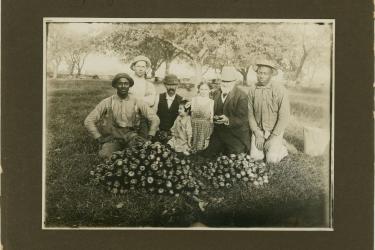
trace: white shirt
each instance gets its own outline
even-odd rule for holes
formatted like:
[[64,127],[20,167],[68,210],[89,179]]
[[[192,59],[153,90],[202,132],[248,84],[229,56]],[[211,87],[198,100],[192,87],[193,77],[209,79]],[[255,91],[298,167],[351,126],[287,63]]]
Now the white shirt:
[[226,94],[222,93],[221,96],[222,102],[224,103],[228,95],[229,94]]
[[133,94],[136,98],[141,99],[146,95],[146,87],[147,83],[145,78],[143,77],[139,77],[134,74],[132,74],[132,77],[134,81],[134,85],[130,88],[129,93]]
[[169,109],[173,102],[175,98],[176,94],[175,93],[172,97],[167,94],[166,95],[166,96],[168,108]]
[[150,107],[154,106],[156,95],[156,90],[154,85],[143,77],[139,77],[133,73],[131,76],[132,77],[134,81],[134,85],[129,89],[129,94],[140,100],[142,100],[146,102]]
[[[234,86],[234,84],[231,85],[231,86],[224,88],[223,87],[221,88],[222,92],[221,96],[222,100],[223,104],[224,103],[229,93],[233,90]],[[224,93],[225,91],[226,95],[224,97]]]

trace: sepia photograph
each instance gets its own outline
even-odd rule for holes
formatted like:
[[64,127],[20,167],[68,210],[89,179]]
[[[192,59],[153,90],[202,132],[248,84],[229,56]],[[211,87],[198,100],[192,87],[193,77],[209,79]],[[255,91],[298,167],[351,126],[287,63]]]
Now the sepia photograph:
[[42,229],[118,229],[249,230],[333,230],[334,110],[335,21],[331,19],[181,19],[145,18],[139,19],[95,18],[44,18],[43,57],[43,180]]

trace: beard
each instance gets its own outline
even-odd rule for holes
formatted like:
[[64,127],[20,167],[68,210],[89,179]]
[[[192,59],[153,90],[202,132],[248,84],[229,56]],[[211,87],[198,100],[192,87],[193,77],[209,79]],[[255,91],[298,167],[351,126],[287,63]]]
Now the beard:
[[170,95],[174,95],[176,92],[176,90],[174,89],[167,89],[167,93]]

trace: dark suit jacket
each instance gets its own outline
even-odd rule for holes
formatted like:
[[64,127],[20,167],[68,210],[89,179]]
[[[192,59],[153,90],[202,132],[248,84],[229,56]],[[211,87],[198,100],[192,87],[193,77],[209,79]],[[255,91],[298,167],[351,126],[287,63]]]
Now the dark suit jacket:
[[[221,139],[225,141],[228,140],[232,141],[234,140],[244,145],[250,150],[250,131],[248,117],[248,98],[244,91],[235,86],[232,90],[228,95],[224,103],[223,111],[224,115],[229,118],[229,126],[219,125],[215,125],[214,130],[220,134]],[[221,90],[218,90],[213,93],[214,105],[214,110],[217,110],[217,104],[221,95]]]

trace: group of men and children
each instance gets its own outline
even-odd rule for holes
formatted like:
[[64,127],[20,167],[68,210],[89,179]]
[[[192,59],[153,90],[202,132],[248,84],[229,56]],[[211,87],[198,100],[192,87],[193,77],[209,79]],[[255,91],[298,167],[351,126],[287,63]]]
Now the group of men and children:
[[154,140],[155,136],[166,134],[168,145],[176,151],[186,154],[196,153],[204,157],[214,157],[221,153],[228,154],[250,153],[251,157],[257,160],[265,159],[269,163],[276,163],[283,159],[288,153],[283,135],[289,119],[289,102],[286,90],[283,86],[271,80],[277,73],[277,68],[273,62],[268,60],[259,61],[254,68],[257,74],[257,83],[251,87],[247,93],[237,85],[237,76],[234,68],[227,66],[223,68],[218,89],[212,91],[210,85],[206,83],[198,84],[198,94],[189,101],[176,93],[180,81],[176,76],[171,74],[166,76],[163,81],[166,91],[158,95],[153,83],[146,79],[146,75],[151,64],[149,59],[144,56],[138,56],[133,61],[130,66],[134,74],[120,73],[112,79],[112,87],[116,89],[117,93],[101,101],[90,113],[86,118],[84,124],[88,131],[100,145],[99,155],[103,157],[110,157],[113,152],[121,150],[135,140]]

